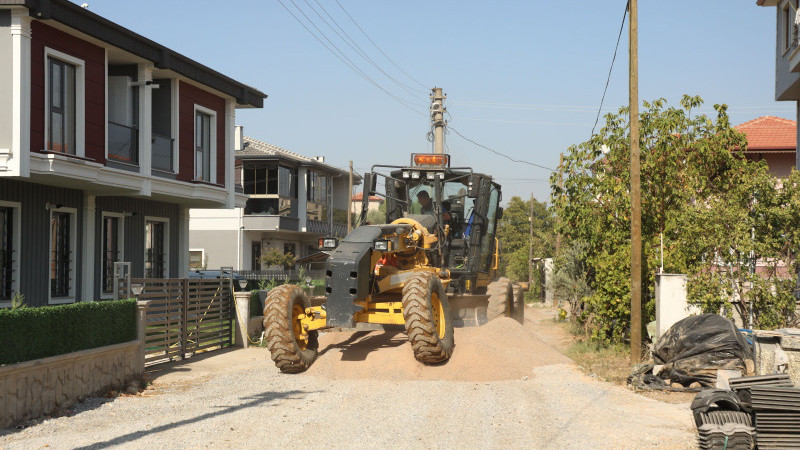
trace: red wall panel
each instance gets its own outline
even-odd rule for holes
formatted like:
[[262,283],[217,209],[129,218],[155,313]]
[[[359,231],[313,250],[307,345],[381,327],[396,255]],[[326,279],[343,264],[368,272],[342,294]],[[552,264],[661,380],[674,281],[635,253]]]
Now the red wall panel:
[[44,54],[45,46],[83,60],[85,64],[85,156],[98,162],[105,163],[105,53],[103,48],[65,33],[38,21],[33,21],[31,25],[32,29],[31,50],[31,151],[42,151],[45,147],[45,77],[46,63]]
[[217,173],[216,183],[223,186],[225,182],[225,166],[226,162],[225,153],[225,100],[221,97],[215,95],[184,82],[180,82],[179,87],[179,170],[177,178],[182,181],[192,181],[194,177],[194,130],[195,126],[194,109],[194,104],[216,111]]

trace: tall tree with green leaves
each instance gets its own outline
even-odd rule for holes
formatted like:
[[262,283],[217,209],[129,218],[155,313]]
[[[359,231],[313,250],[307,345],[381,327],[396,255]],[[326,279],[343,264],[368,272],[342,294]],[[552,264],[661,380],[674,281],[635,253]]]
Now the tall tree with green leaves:
[[[519,196],[513,196],[504,209],[503,218],[499,221],[497,234],[501,247],[500,272],[515,281],[527,281],[529,274],[528,258],[529,254],[529,246],[533,246],[533,257],[548,258],[553,256],[555,243],[554,224],[554,216],[545,203],[533,199],[533,236],[531,236],[531,200],[523,201]],[[534,277],[538,283],[538,271],[534,269]]]

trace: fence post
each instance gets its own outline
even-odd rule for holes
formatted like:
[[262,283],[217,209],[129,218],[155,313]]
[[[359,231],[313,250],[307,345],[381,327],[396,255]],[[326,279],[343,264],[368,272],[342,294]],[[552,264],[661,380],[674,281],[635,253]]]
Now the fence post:
[[250,302],[251,292],[234,292],[235,305],[237,318],[236,325],[235,343],[236,347],[247,348],[249,343],[249,336]]
[[182,281],[183,286],[181,328],[181,358],[185,360],[188,346],[188,322],[187,318],[188,314],[189,290],[189,279],[185,277]]
[[135,376],[140,377],[144,374],[146,349],[146,313],[150,302],[145,300],[137,300],[137,338],[139,342],[139,352]]

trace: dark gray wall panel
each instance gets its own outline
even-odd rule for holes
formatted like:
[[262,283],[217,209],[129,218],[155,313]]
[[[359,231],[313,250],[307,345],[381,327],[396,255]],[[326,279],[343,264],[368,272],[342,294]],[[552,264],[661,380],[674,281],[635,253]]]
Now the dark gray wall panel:
[[49,212],[46,208],[46,203],[60,204],[66,207],[77,208],[77,227],[76,234],[78,238],[76,244],[75,271],[72,275],[76,288],[76,298],[86,300],[82,294],[81,285],[82,247],[80,239],[83,227],[82,215],[83,205],[83,192],[78,190],[51,187],[34,183],[4,179],[0,179],[0,200],[21,203],[21,247],[17,255],[20,261],[19,286],[28,306],[42,306],[48,304],[49,275],[48,271],[49,261]]
[[124,260],[132,263],[132,277],[142,277],[144,273],[144,245],[145,217],[154,217],[165,218],[169,220],[168,233],[168,246],[169,276],[174,277],[178,275],[178,238],[180,226],[179,221],[180,207],[176,204],[164,203],[141,198],[117,197],[96,197],[96,222],[95,251],[98,256],[95,260],[95,293],[99,297],[101,290],[101,284],[102,222],[101,218],[103,212],[128,213],[124,219]]

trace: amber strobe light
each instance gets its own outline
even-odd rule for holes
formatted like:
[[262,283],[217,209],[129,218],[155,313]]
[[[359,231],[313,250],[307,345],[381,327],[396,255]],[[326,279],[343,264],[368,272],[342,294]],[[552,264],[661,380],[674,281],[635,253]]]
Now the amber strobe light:
[[447,166],[449,163],[449,155],[441,154],[414,154],[413,156],[414,166]]

